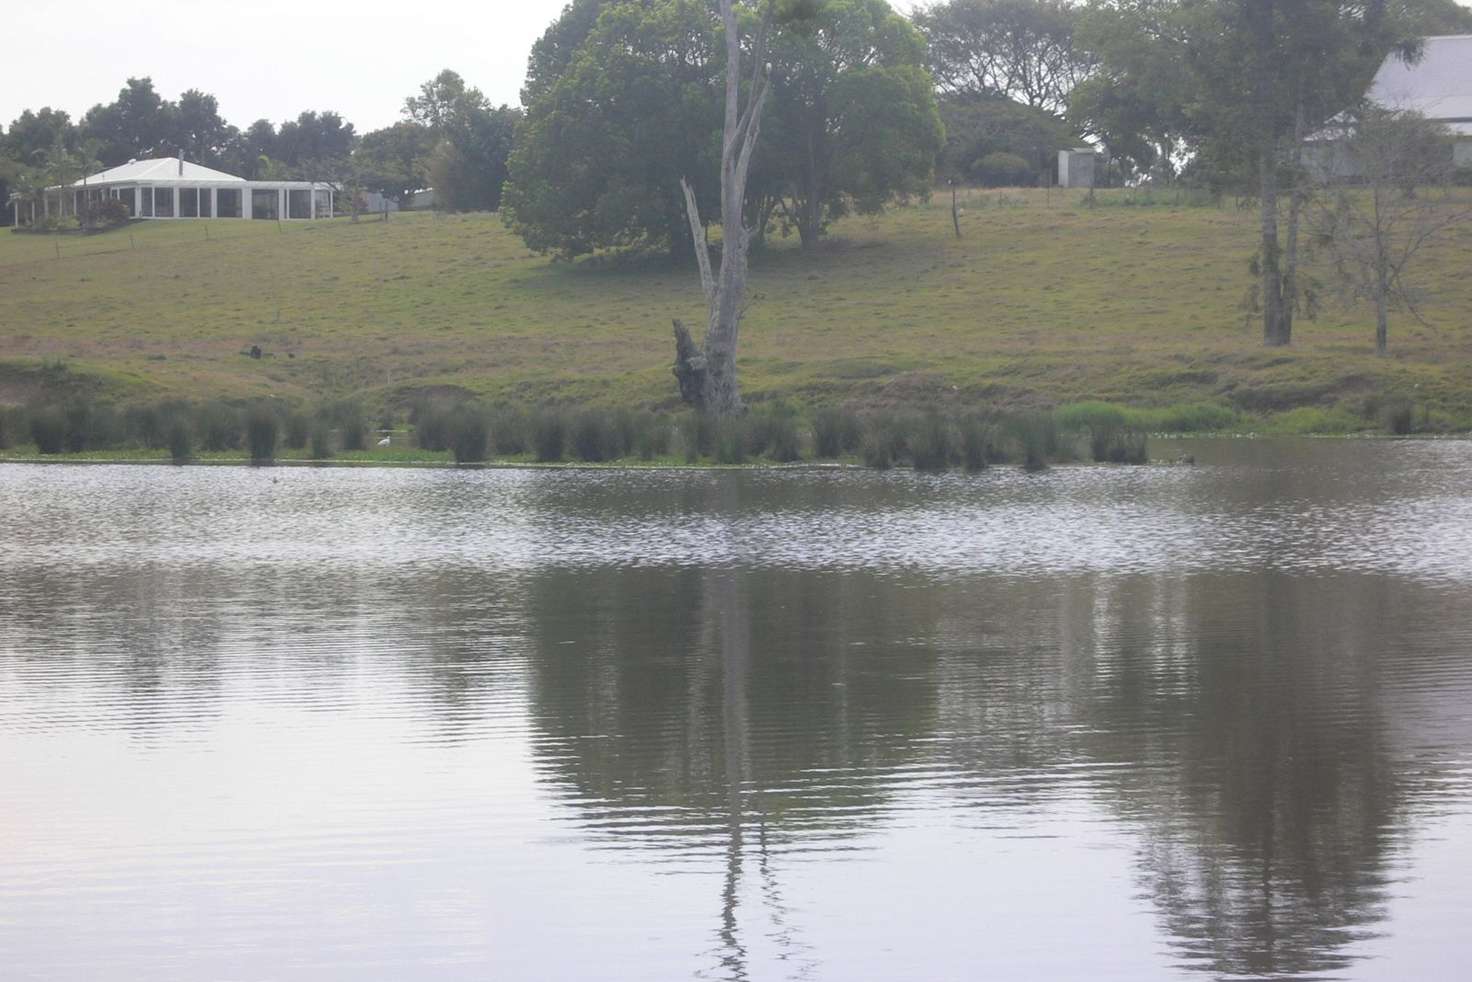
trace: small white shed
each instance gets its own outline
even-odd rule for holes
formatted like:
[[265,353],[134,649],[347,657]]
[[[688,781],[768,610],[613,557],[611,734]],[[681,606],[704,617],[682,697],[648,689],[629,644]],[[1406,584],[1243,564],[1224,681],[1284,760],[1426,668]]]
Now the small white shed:
[[1100,168],[1099,156],[1091,147],[1081,147],[1059,152],[1058,167],[1058,178],[1059,186],[1069,188],[1092,188],[1096,186]]

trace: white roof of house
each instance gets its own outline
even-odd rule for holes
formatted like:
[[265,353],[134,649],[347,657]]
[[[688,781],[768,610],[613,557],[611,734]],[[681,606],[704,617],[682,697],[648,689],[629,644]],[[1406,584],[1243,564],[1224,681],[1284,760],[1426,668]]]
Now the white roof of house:
[[156,184],[201,182],[235,182],[246,183],[245,179],[186,161],[181,162],[178,158],[170,157],[130,161],[75,182],[73,186],[123,182],[150,182]]
[[1394,54],[1387,57],[1374,78],[1368,93],[1369,100],[1386,109],[1415,111],[1433,120],[1450,121],[1472,121],[1472,35],[1424,37],[1422,54],[1419,60],[1407,63]]

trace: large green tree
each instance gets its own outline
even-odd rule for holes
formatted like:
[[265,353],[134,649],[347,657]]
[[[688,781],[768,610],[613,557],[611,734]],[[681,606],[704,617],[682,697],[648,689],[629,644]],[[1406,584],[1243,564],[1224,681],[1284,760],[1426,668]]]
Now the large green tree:
[[[421,161],[436,195],[436,207],[453,211],[496,211],[500,206],[510,157],[521,112],[508,106],[495,107],[479,89],[469,86],[459,74],[447,68],[422,86],[418,95],[407,98],[404,109],[409,124],[420,127],[433,148]],[[403,150],[410,134],[401,132],[399,145]]]
[[878,212],[893,196],[923,193],[929,190],[935,158],[942,146],[943,133],[931,78],[924,67],[925,45],[918,31],[883,0],[827,0],[812,16],[786,23],[772,37],[770,55],[772,92],[754,181],[772,196],[786,226],[796,227],[805,248],[814,245],[829,223],[853,208],[864,214]]
[[[719,219],[721,203],[711,190],[717,184],[725,57],[715,6],[710,0],[582,0],[569,6],[533,49],[525,91],[529,111],[511,162],[508,214],[513,227],[537,250],[569,256],[611,246],[661,244],[688,256],[691,239],[680,189],[681,178],[696,188],[700,212],[708,222]],[[893,196],[925,190],[942,136],[931,82],[924,69],[924,46],[917,33],[882,0],[778,3],[765,47],[771,84],[763,121],[766,131],[749,174],[748,219],[758,238],[775,213],[810,246],[833,218],[852,207],[873,212]],[[743,53],[756,46],[763,4],[737,5],[733,12],[743,23]]]
[[950,93],[989,94],[1009,98],[1033,108],[1060,114],[1066,107],[1069,93],[1089,72],[1092,60],[1074,40],[1075,14],[1073,6],[1060,0],[949,0],[918,9],[913,19],[927,39],[930,67],[942,89]]
[[112,103],[96,105],[86,113],[81,123],[83,135],[99,142],[99,159],[109,168],[132,160],[177,153],[181,148],[169,145],[171,107],[156,91],[150,77],[129,78]]
[[628,0],[604,4],[590,32],[574,46],[573,29],[585,24],[592,4],[573,4],[533,51],[534,74],[526,88],[533,95],[511,159],[505,211],[509,224],[533,249],[569,257],[608,247],[658,243],[688,255],[690,236],[679,182],[686,177],[701,190],[700,208],[710,217],[720,213],[714,191],[719,153],[720,99],[717,88],[724,61],[718,25],[703,0]]
[[402,206],[407,205],[413,192],[430,186],[429,162],[435,148],[435,139],[430,128],[412,120],[403,120],[388,127],[367,133],[360,140],[353,157],[358,177],[364,187],[392,198]]

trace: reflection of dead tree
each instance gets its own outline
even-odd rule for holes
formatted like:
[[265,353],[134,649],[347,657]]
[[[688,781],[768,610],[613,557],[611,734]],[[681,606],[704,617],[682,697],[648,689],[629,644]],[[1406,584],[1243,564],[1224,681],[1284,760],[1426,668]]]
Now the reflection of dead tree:
[[1315,217],[1317,242],[1328,250],[1345,291],[1351,298],[1372,300],[1376,309],[1376,351],[1384,356],[1388,343],[1388,320],[1391,309],[1405,310],[1425,324],[1417,306],[1418,294],[1408,274],[1422,248],[1448,229],[1472,220],[1472,209],[1444,194],[1427,193],[1428,189],[1448,187],[1453,176],[1454,164],[1446,129],[1416,113],[1372,108],[1366,109],[1336,151],[1344,156],[1340,171],[1356,174],[1358,186],[1340,186],[1334,193],[1322,196]]

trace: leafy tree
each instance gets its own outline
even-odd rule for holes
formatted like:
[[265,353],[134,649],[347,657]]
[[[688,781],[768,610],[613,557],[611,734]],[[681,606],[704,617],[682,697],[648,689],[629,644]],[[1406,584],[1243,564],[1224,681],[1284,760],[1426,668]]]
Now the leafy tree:
[[212,167],[218,167],[232,143],[238,138],[238,131],[220,116],[216,97],[196,89],[191,89],[184,92],[168,114],[168,127],[167,142],[188,159]]
[[540,92],[531,103],[510,160],[505,212],[508,223],[533,249],[569,257],[608,247],[665,243],[674,252],[688,252],[690,239],[679,183],[685,177],[702,190],[699,204],[706,215],[719,213],[715,188],[721,112],[717,86],[724,63],[718,25],[702,0],[603,3],[594,27],[560,69],[553,62],[571,49],[573,27],[585,22],[590,4],[574,4],[550,30],[532,56],[539,75],[528,81],[528,91]]
[[814,245],[830,221],[842,216],[852,206],[862,213],[876,213],[895,195],[924,193],[929,189],[935,157],[942,145],[943,131],[936,107],[932,80],[924,69],[925,43],[917,31],[884,0],[828,0],[809,17],[789,22],[774,34],[770,47],[772,91],[764,141],[754,180],[769,189],[786,224],[797,228],[805,248]]
[[420,127],[432,143],[432,151],[423,162],[435,190],[437,206],[455,211],[499,209],[520,111],[504,105],[496,109],[478,89],[468,86],[459,74],[447,69],[421,86],[419,95],[406,99],[404,110],[410,124]]
[[413,192],[430,186],[429,161],[435,147],[435,137],[428,127],[411,120],[405,120],[388,127],[365,134],[359,142],[353,157],[363,188],[384,194],[406,207]]
[[320,172],[332,162],[346,160],[352,151],[356,138],[353,125],[344,121],[338,113],[330,111],[306,111],[299,114],[296,120],[283,122],[276,133],[272,157],[307,179]]
[[1369,300],[1376,306],[1376,350],[1381,356],[1387,353],[1389,315],[1392,310],[1409,311],[1419,320],[1413,273],[1420,250],[1452,228],[1472,222],[1472,208],[1459,201],[1426,192],[1449,184],[1454,170],[1450,132],[1416,113],[1367,107],[1358,112],[1344,139],[1332,148],[1346,166],[1327,167],[1329,173],[1353,173],[1358,179],[1353,187],[1340,183],[1319,197],[1313,223],[1317,241],[1327,249],[1346,295]]
[[1032,108],[1060,113],[1066,108],[1069,93],[1089,72],[1092,62],[1074,42],[1075,14],[1070,5],[1060,0],[951,0],[918,10],[913,19],[928,41],[931,70],[942,89],[950,93],[989,94],[1008,97]]
[[943,95],[940,100],[940,113],[946,133],[946,142],[938,161],[938,167],[945,175],[965,181],[991,183],[980,166],[982,160],[991,155],[1003,154],[1021,159],[1026,165],[1026,176],[1022,183],[1032,183],[1041,173],[1053,171],[1058,151],[1077,146],[1081,139],[1069,124],[1052,113],[993,96],[958,93]]
[[38,155],[59,145],[76,150],[82,137],[66,112],[45,107],[38,111],[25,110],[12,123],[0,144],[0,153],[23,166],[31,166],[37,163]]
[[[720,215],[717,182],[724,61],[718,23],[707,0],[587,0],[570,6],[534,49],[526,90],[532,97],[511,163],[508,214],[512,225],[533,248],[569,257],[603,247],[665,243],[673,253],[688,254],[691,238],[678,184],[685,177],[697,191],[699,210],[708,220]],[[758,238],[775,212],[811,246],[830,221],[852,207],[872,213],[893,195],[924,191],[942,137],[931,83],[923,68],[923,41],[883,0],[832,0],[776,5],[768,50],[771,86],[764,126],[767,131],[749,175],[748,220]],[[736,16],[747,19],[748,46],[755,44],[757,11],[737,5]],[[579,43],[577,35],[597,13],[592,27]]]
[[107,167],[117,166],[131,159],[141,159],[176,152],[178,148],[166,146],[170,130],[170,108],[155,90],[150,77],[128,79],[113,103],[95,105],[83,118],[81,128],[84,135],[99,142],[99,160]]
[[258,119],[232,140],[223,154],[222,168],[228,172],[251,180],[264,179],[267,171],[273,167],[272,162],[278,154],[276,128],[268,119]]

